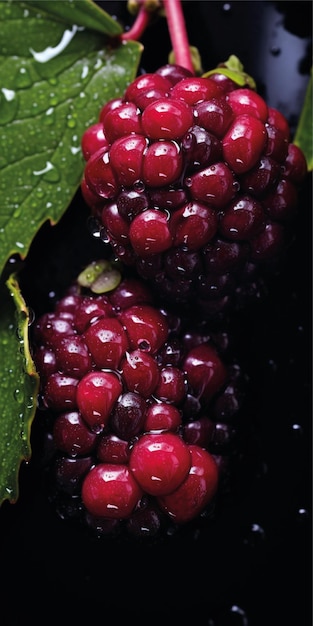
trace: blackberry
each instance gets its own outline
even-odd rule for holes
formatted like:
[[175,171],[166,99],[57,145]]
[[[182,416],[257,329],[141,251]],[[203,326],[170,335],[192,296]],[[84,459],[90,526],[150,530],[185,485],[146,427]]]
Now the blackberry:
[[[245,395],[244,387],[245,377],[230,351],[228,333],[218,333],[202,323],[190,328],[185,319],[155,304],[152,293],[140,278],[118,273],[108,261],[98,261],[86,269],[55,305],[54,309],[36,318],[30,331],[33,358],[40,376],[40,417],[50,452],[46,465],[51,497],[59,514],[64,518],[78,518],[80,522],[99,534],[126,532],[136,536],[152,536],[190,522],[196,522],[214,506],[223,487],[234,451],[241,408]],[[109,285],[105,294],[101,289],[102,284]],[[114,275],[113,283],[108,278],[109,272]]]
[[104,240],[110,243],[116,257],[150,283],[163,301],[184,306],[187,311],[197,309],[202,316],[211,317],[223,315],[230,307],[241,307],[248,295],[258,296],[265,277],[278,267],[291,240],[293,221],[297,212],[298,188],[306,176],[307,166],[303,153],[291,140],[288,122],[279,111],[268,106],[262,97],[249,87],[241,87],[218,72],[206,77],[196,77],[184,68],[168,64],[151,73],[138,76],[126,90],[123,97],[114,99],[104,105],[99,115],[99,121],[85,131],[82,142],[86,163],[81,187],[83,196]]

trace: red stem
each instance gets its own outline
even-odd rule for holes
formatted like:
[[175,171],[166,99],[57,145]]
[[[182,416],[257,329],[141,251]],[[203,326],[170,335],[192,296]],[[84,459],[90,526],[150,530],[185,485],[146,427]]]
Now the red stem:
[[180,0],[163,0],[163,4],[165,9],[169,32],[175,59],[175,63],[185,68],[194,73],[194,69],[192,61],[188,37],[182,8]]
[[139,41],[146,29],[149,24],[151,17],[151,11],[147,11],[143,3],[142,4],[137,15],[135,20],[131,28],[126,32],[121,35],[121,40],[124,41],[131,40],[135,41]]

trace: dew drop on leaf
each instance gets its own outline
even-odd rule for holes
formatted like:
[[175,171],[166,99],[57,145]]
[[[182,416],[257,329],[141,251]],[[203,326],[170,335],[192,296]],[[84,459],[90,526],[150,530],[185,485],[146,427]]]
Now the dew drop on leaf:
[[60,179],[60,174],[58,170],[55,165],[54,165],[49,161],[47,161],[45,165],[42,169],[33,171],[33,175],[37,177],[37,176],[41,176],[43,180],[47,181],[48,182],[58,182]]
[[15,119],[18,107],[18,98],[16,92],[10,89],[2,88],[0,91],[0,124],[3,125],[13,121]]
[[48,108],[44,117],[43,118],[43,122],[48,126],[50,126],[55,123],[55,111],[54,107],[49,107],[51,108]]
[[29,70],[26,67],[22,66],[17,73],[15,79],[15,85],[20,89],[26,89],[30,87],[33,83]]

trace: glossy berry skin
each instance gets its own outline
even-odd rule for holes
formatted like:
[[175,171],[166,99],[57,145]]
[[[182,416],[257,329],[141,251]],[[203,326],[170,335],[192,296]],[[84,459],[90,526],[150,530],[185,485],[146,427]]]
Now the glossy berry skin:
[[197,396],[203,397],[207,400],[215,395],[223,386],[227,379],[227,371],[216,350],[210,346],[205,344],[201,344],[191,349],[184,361],[184,369],[187,375],[189,384]]
[[191,456],[191,465],[189,473],[183,482],[176,490],[169,494],[160,496],[158,501],[162,508],[179,524],[185,523],[196,517],[214,497],[218,488],[219,472],[214,457],[202,448],[196,445],[190,445],[189,449]]
[[107,433],[104,431],[98,438],[97,442],[96,451],[97,461],[105,463],[109,463],[126,464],[128,463],[130,451],[129,450],[129,442],[119,437],[112,432]]
[[122,385],[120,380],[115,373],[98,371],[100,372],[91,372],[85,375],[79,382],[77,389],[77,405],[84,419],[90,427],[96,432],[107,424],[110,414],[116,401],[122,390]]
[[191,460],[189,448],[177,434],[167,432],[159,434],[158,433],[144,434],[134,446],[131,452],[129,464],[132,473],[138,483],[144,491],[154,496],[164,495],[172,492],[182,483],[190,468]]
[[103,318],[91,325],[86,331],[84,335],[84,340],[93,360],[97,367],[101,369],[106,368],[117,369],[122,357],[129,346],[127,335],[122,325],[118,319],[113,318]]
[[222,141],[224,158],[236,174],[241,174],[250,170],[256,163],[261,156],[266,145],[267,137],[265,125],[259,119],[247,114],[242,114],[235,118]]
[[159,403],[154,403],[149,406],[146,412],[144,427],[144,431],[158,431],[167,430],[176,431],[182,423],[182,416],[180,410],[174,405],[164,402]]
[[[291,140],[288,121],[280,112],[272,107],[253,89],[238,84],[217,70],[208,76],[194,76],[179,65],[166,64],[154,73],[140,75],[128,86],[123,95],[103,104],[98,121],[82,136],[82,148],[86,163],[82,183],[82,193],[85,200],[116,257],[150,283],[163,302],[184,307],[187,314],[196,309],[199,317],[219,319],[244,305],[246,300],[259,297],[264,279],[277,264],[288,244],[288,230],[298,211],[298,190],[307,175],[307,164],[303,153]],[[231,272],[231,280],[226,280],[222,264],[216,263],[215,249],[227,249],[233,241],[238,245],[232,262],[229,253],[227,272]],[[279,239],[269,243],[269,232]],[[245,208],[241,206],[244,196]]]
[[[158,499],[177,491],[186,481],[191,482],[192,464],[191,446],[200,446],[210,455],[218,451],[227,455],[232,433],[232,423],[241,407],[240,368],[226,363],[223,356],[228,344],[227,340],[216,343],[207,327],[190,328],[186,319],[156,304],[153,293],[139,277],[126,276],[110,291],[98,295],[77,282],[57,301],[53,311],[36,319],[33,326],[32,345],[34,361],[40,377],[40,396],[52,449],[49,459],[54,498],[67,502],[69,511],[79,503],[81,522],[103,534],[114,533],[122,520],[130,533],[139,537],[146,532],[152,535],[160,533],[176,520],[171,509],[162,508]],[[209,481],[204,479],[200,486],[198,505],[193,507],[194,518],[212,501],[213,493]],[[204,484],[208,486],[208,494],[202,494]],[[115,525],[107,520],[117,520]]]
[[53,427],[53,437],[56,447],[62,451],[72,456],[88,454],[94,450],[97,440],[97,435],[89,429],[86,423],[78,411],[71,411],[64,413],[60,413],[54,422]]
[[185,101],[176,99],[175,98],[160,98],[149,105],[142,114],[142,127],[144,135],[149,139],[156,140],[162,139],[173,140],[179,139],[187,132],[193,121],[193,114],[192,110]]
[[101,149],[107,149],[110,145],[104,133],[103,125],[101,122],[97,122],[86,130],[83,136],[82,141],[82,150],[83,156],[86,161],[90,158],[90,156],[96,152]]
[[85,478],[82,487],[82,499],[87,510],[93,515],[108,518],[118,519],[128,517],[138,503],[142,495],[142,491],[129,469],[126,465],[118,464],[101,463],[92,468]]
[[168,325],[165,316],[158,310],[152,306],[145,304],[138,304],[130,307],[119,314],[119,319],[125,329],[131,349],[136,349],[138,348],[151,353],[157,352],[164,343],[168,336]]

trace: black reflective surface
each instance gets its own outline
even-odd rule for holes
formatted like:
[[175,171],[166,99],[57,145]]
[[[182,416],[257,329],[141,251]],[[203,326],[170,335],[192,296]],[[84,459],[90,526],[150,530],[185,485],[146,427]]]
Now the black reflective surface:
[[[299,216],[295,224],[295,239],[279,280],[273,279],[265,302],[244,312],[233,323],[238,354],[250,378],[243,437],[243,458],[233,484],[215,519],[197,533],[186,529],[161,541],[148,543],[131,540],[98,539],[67,521],[60,519],[49,503],[43,484],[36,422],[33,431],[34,457],[21,471],[19,501],[14,505],[4,504],[0,512],[1,595],[4,626],[41,623],[52,623],[143,624],[210,626],[309,626],[311,622],[311,447],[312,439],[311,416],[311,175],[301,191]],[[209,69],[233,53],[240,58],[247,72],[254,76],[260,92],[270,105],[280,109],[287,117],[293,130],[300,112],[309,75],[311,54],[311,2],[220,2],[183,2],[190,43],[199,47],[204,69]],[[29,300],[36,310],[49,307],[49,292],[60,290],[76,274],[82,263],[101,253],[101,244],[92,239],[86,228],[87,213],[78,195],[66,215],[53,230],[45,225],[33,245],[23,279]],[[166,62],[170,46],[165,20],[152,24],[144,39],[143,69],[150,72]],[[101,2],[103,6],[127,25],[129,20],[125,2]]]

